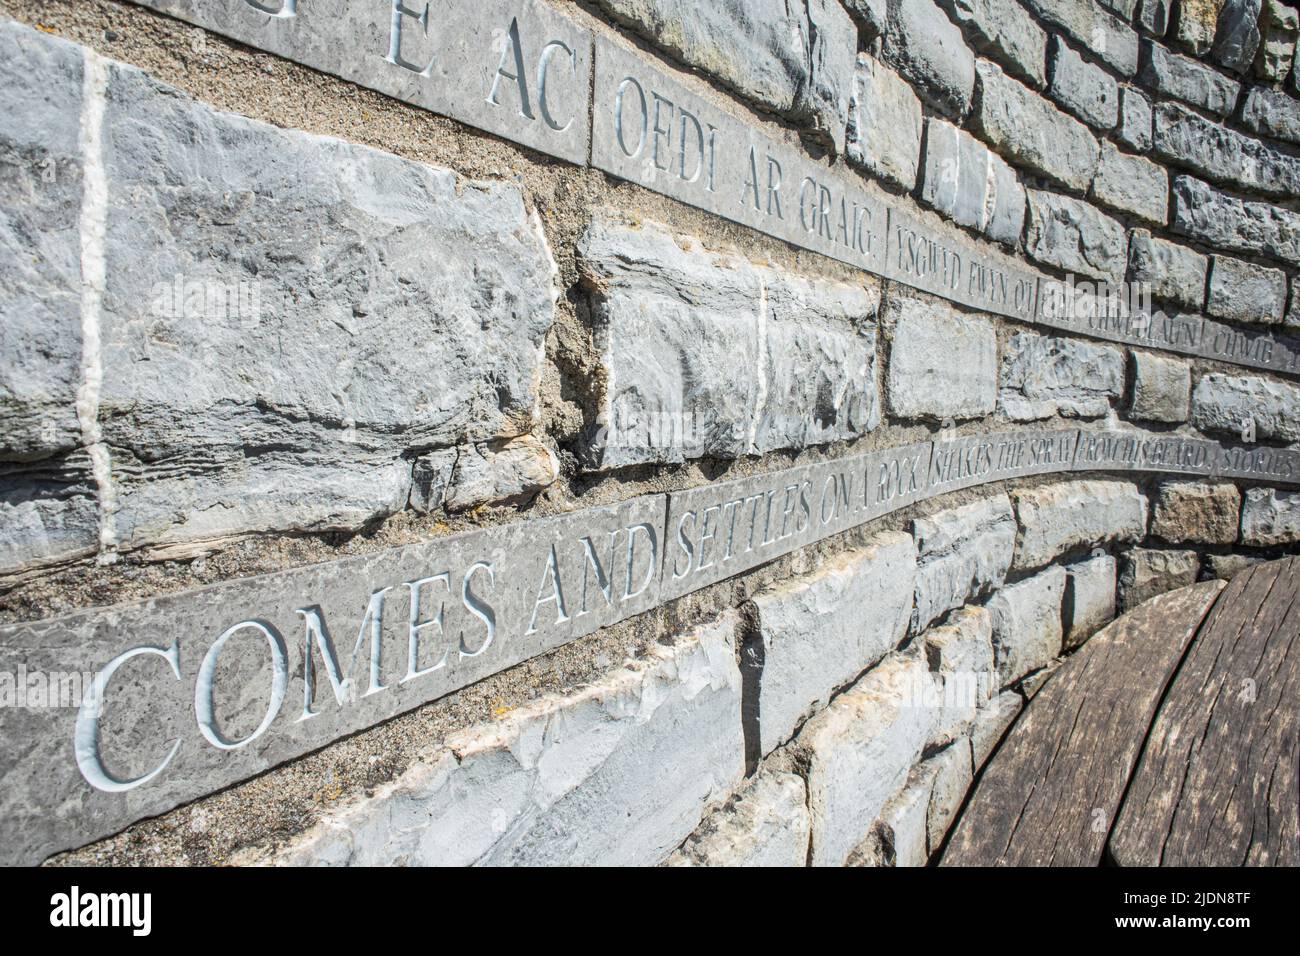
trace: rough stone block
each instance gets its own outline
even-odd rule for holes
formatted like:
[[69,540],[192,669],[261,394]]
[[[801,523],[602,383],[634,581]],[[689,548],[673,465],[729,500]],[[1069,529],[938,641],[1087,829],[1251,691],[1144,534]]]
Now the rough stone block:
[[935,779],[935,767],[926,761],[910,773],[904,786],[887,801],[865,839],[850,855],[845,865],[853,867],[920,867],[926,865],[928,858],[927,822],[931,796]]
[[932,0],[889,0],[889,19],[881,55],[904,76],[924,99],[947,116],[960,119],[969,111],[974,87],[974,56],[965,44],[961,31]]
[[1190,411],[1191,375],[1189,364],[1183,360],[1134,350],[1131,354],[1131,370],[1133,385],[1129,413],[1132,418],[1173,424],[1187,421]]
[[1265,559],[1257,556],[1234,554],[1216,555],[1212,554],[1205,556],[1203,568],[1210,577],[1228,581],[1258,564],[1263,563]]
[[1264,0],[1259,19],[1260,40],[1255,59],[1255,73],[1263,82],[1273,84],[1282,82],[1291,70],[1296,54],[1297,36],[1300,32],[1300,17],[1295,8],[1273,0]]
[[1300,389],[1293,385],[1251,376],[1237,376],[1220,373],[1203,375],[1192,392],[1191,423],[1204,432],[1239,435],[1247,419],[1254,422],[1257,438],[1290,442],[1300,441]]
[[1057,415],[1085,418],[1104,416],[1110,411],[1111,402],[1124,394],[1124,352],[1120,349],[1079,340],[1046,336],[1031,332],[1015,332],[1005,343],[1000,372],[999,409],[1013,421],[1037,420]]
[[913,630],[918,633],[952,609],[982,598],[1002,585],[1012,559],[1016,530],[1014,514],[1006,494],[998,494],[989,498],[945,510],[912,520],[912,529],[918,552]]
[[1121,89],[1119,119],[1116,134],[1120,142],[1135,152],[1146,152],[1151,148],[1153,132],[1153,116],[1151,103],[1148,97],[1134,87],[1126,86]]
[[1137,24],[1145,32],[1155,37],[1162,37],[1166,35],[1173,18],[1173,12],[1174,0],[1139,0],[1137,12]]
[[934,420],[975,418],[990,414],[995,408],[997,378],[995,329],[987,320],[959,313],[945,302],[896,297],[889,302],[887,322],[892,323],[888,394],[890,413],[901,417]]
[[1120,612],[1124,613],[1157,595],[1196,583],[1200,563],[1199,555],[1194,551],[1171,551],[1136,548],[1125,553],[1122,558],[1118,587]]
[[1168,175],[1162,167],[1142,157],[1126,154],[1107,141],[1102,146],[1097,174],[1091,189],[1091,197],[1099,203],[1152,224],[1163,226],[1168,222]]
[[412,464],[412,485],[407,507],[423,514],[443,508],[458,458],[457,449],[442,449],[419,457]]
[[1263,324],[1278,324],[1282,322],[1287,302],[1287,276],[1281,270],[1264,267],[1229,257],[1214,255],[1211,263],[1206,310],[1210,315],[1232,321]]
[[1024,699],[1020,693],[1010,690],[1001,693],[991,699],[987,705],[979,709],[970,737],[973,767],[977,770],[985,764],[1011,725],[1019,715],[1024,706]]
[[1139,77],[1140,81],[1158,94],[1180,100],[1204,110],[1219,118],[1227,117],[1234,109],[1241,90],[1241,83],[1194,59],[1174,52],[1161,44],[1148,41],[1144,44],[1143,67]]
[[966,739],[962,738],[929,759],[925,763],[934,765],[934,781],[932,785],[927,817],[927,838],[928,852],[931,856],[938,851],[972,784],[973,776],[971,753]]
[[1080,46],[1094,51],[1096,55],[1122,75],[1128,77],[1136,73],[1138,62],[1138,35],[1129,25],[1103,9],[1093,0],[1024,0],[1026,6],[1050,25],[1060,29]]
[[735,615],[728,614],[687,634],[672,646],[656,645],[646,655],[575,693],[547,698],[494,722],[453,736],[439,757],[417,764],[349,806],[333,811],[274,857],[281,864],[384,865],[654,865],[666,859],[697,826],[708,808],[723,801],[742,780],[741,684],[734,656]]
[[1261,135],[1300,144],[1300,100],[1282,91],[1255,86],[1249,89],[1242,110],[1241,122],[1247,129]]
[[1291,288],[1288,308],[1284,318],[1284,323],[1288,328],[1295,329],[1300,328],[1300,279],[1293,277],[1290,284]]
[[863,41],[872,41],[885,31],[888,19],[888,0],[841,0],[843,6],[857,24]]
[[102,155],[105,286],[98,324],[102,381],[97,418],[111,456],[104,479],[116,501],[105,542],[120,549],[148,547],[178,556],[233,536],[264,531],[354,528],[406,506],[411,488],[410,450],[511,437],[528,427],[537,404],[545,338],[554,316],[554,262],[518,187],[503,183],[465,183],[451,170],[431,168],[362,146],[283,129],[211,110],[129,66],[104,64]]
[[874,538],[865,548],[839,555],[815,573],[763,590],[753,598],[758,632],[755,646],[745,648],[744,665],[752,668],[757,688],[757,710],[762,754],[766,755],[793,736],[800,723],[827,705],[833,692],[850,683],[901,643],[909,628],[916,575],[916,548],[910,535],[888,531]]
[[1173,24],[1173,37],[1182,46],[1198,57],[1209,51],[1213,44],[1219,14],[1226,0],[1179,0],[1176,17]]
[[1086,126],[1057,109],[1053,104],[1018,81],[1008,76],[995,64],[981,60],[977,65],[979,92],[974,120],[975,127],[982,139],[1009,161],[1027,168],[1066,188],[1079,192],[1085,191],[1091,183],[1097,167],[1099,147],[1096,139]]
[[1017,489],[1011,495],[1019,523],[1016,553],[1013,568],[1019,570],[1041,567],[1069,551],[1115,541],[1139,541],[1146,535],[1148,506],[1147,500],[1133,483],[1098,479],[1082,479],[1036,488]]
[[932,677],[938,715],[929,742],[930,746],[944,746],[968,734],[977,714],[998,687],[992,644],[992,618],[985,608],[968,606],[954,612],[944,625],[932,628],[922,636],[928,664]]
[[850,102],[846,151],[849,162],[909,192],[915,187],[921,148],[922,114],[920,102],[906,82],[878,60],[865,53],[859,55],[854,76],[853,95]]
[[599,6],[615,19],[682,62],[713,77],[745,99],[786,118],[842,153],[857,45],[857,29],[837,0],[816,0],[792,5],[781,0],[753,0],[743,3],[721,0],[685,3],[681,0],[597,0]]
[[1300,540],[1300,493],[1280,491],[1269,488],[1252,488],[1247,490],[1242,510],[1241,529],[1241,542],[1246,545],[1260,547],[1270,547],[1293,544]]
[[1153,298],[1170,302],[1183,307],[1199,311],[1204,303],[1209,258],[1187,247],[1154,237],[1146,230],[1133,230],[1130,241],[1128,278],[1130,282],[1147,284]]
[[795,774],[762,769],[720,808],[708,815],[696,830],[665,863],[671,867],[802,867],[806,865],[810,830],[810,819],[806,803],[806,789],[803,779]]
[[1034,671],[1046,666],[1061,653],[1063,640],[1061,608],[1065,589],[1066,573],[1062,567],[1053,566],[1033,576],[1002,588],[986,603],[992,622],[992,637],[995,661],[1000,687],[1005,688]]
[[1213,122],[1178,103],[1164,101],[1155,108],[1153,143],[1154,152],[1165,161],[1190,169],[1207,178],[1237,188],[1277,197],[1288,197],[1300,192],[1300,158],[1284,154],[1263,142]]
[[655,224],[628,225],[603,216],[592,222],[578,249],[595,294],[600,354],[611,383],[599,413],[602,430],[594,439],[588,455],[604,469],[651,462],[678,462],[702,456],[728,458],[843,439],[867,432],[879,422],[875,362],[875,316],[879,303],[879,288],[808,279],[706,251],[695,239],[678,236]]
[[1012,245],[1018,240],[1023,227],[1026,201],[1025,192],[1014,172],[1006,163],[967,133],[942,120],[932,117],[927,122],[926,148],[922,200],[953,221]]
[[1300,267],[1300,213],[1266,203],[1244,200],[1219,192],[1205,183],[1188,176],[1175,177],[1173,188],[1174,209],[1171,228],[1176,232],[1230,251],[1262,254]]
[[1154,505],[1151,533],[1170,543],[1233,544],[1237,539],[1241,508],[1241,494],[1234,485],[1167,481],[1161,484]]
[[1117,562],[1113,556],[1104,554],[1066,567],[1067,578],[1062,607],[1063,643],[1066,651],[1076,648],[1116,617]]
[[487,504],[518,503],[526,500],[553,483],[559,477],[559,460],[547,445],[530,435],[501,440],[468,447],[458,455],[444,503],[449,511],[464,510]]
[[1059,194],[1030,189],[1028,193],[1029,222],[1026,234],[1026,250],[1030,256],[1039,261],[1066,271],[1094,278],[1118,282],[1122,280],[1127,257],[1127,237],[1124,227],[1117,221],[1086,202]]
[[798,758],[806,763],[812,824],[812,866],[840,866],[866,837],[891,795],[898,791],[919,759],[936,716],[925,700],[930,678],[924,661],[915,655],[891,655],[805,725],[794,745]]
[[1040,90],[1046,85],[1047,34],[1016,0],[937,0],[950,17],[962,27],[969,42],[974,49],[996,61],[1011,74]]
[[1225,68],[1241,73],[1249,69],[1254,60],[1260,40],[1260,28],[1259,24],[1263,0],[1225,0],[1220,10],[1216,26],[1213,45],[1210,51],[1211,58]]
[[1053,36],[1051,48],[1051,96],[1070,113],[1097,129],[1107,131],[1116,127],[1119,115],[1119,87],[1115,80],[1103,69],[1087,61],[1058,36]]

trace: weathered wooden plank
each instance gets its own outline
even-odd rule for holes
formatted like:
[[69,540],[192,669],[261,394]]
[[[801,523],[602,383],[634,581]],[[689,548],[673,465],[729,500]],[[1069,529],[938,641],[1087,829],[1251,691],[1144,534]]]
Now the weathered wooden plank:
[[1255,567],[1230,583],[1197,636],[1158,713],[1152,732],[1110,839],[1110,855],[1121,865],[1297,865],[1298,749],[1300,742],[1300,558],[1295,557]]
[[942,865],[1097,865],[1101,860],[1111,826],[1159,702],[1186,649],[1224,585],[1216,581],[1194,585],[1153,599],[1098,633],[1052,677],[1034,699],[990,763],[965,810],[943,858]]

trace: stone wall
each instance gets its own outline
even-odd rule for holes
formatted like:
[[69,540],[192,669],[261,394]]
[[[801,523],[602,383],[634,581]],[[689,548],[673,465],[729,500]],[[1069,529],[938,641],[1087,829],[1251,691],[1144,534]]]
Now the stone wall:
[[[0,341],[0,692],[24,700],[1,707],[0,814],[4,862],[922,864],[937,851],[981,765],[1054,666],[1115,615],[1151,596],[1300,546],[1300,83],[1297,9],[1276,0],[819,0],[815,2],[459,0],[444,10],[378,0],[0,0]],[[88,679],[55,707],[56,674]]]

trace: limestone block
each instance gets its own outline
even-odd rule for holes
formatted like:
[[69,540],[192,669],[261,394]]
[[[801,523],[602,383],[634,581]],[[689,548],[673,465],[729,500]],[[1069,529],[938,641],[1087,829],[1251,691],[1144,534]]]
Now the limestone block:
[[1170,543],[1231,544],[1237,540],[1241,509],[1241,495],[1235,485],[1198,482],[1165,481],[1161,484],[1154,505],[1151,533]]
[[1285,272],[1224,256],[1214,255],[1210,270],[1206,310],[1210,315],[1232,321],[1262,324],[1280,324],[1283,320],[1287,299],[1287,278]]
[[919,633],[950,610],[984,597],[1002,585],[1013,556],[1016,528],[1014,514],[1005,493],[914,519],[912,529],[918,553],[913,631]]
[[846,153],[850,163],[907,191],[915,187],[921,148],[922,114],[920,102],[905,80],[869,54],[863,53],[858,57],[849,109]]
[[1053,566],[1033,576],[1002,588],[986,603],[992,622],[992,637],[995,660],[1000,686],[1004,688],[1048,664],[1061,653],[1063,640],[1061,609],[1066,581],[1066,572],[1062,567]]
[[1075,649],[1114,618],[1116,612],[1117,563],[1115,557],[1108,555],[1100,555],[1066,567],[1067,578],[1063,604],[1063,643],[1066,650]]
[[1079,340],[1040,335],[1032,332],[1015,332],[1004,347],[1000,373],[999,407],[1012,421],[1030,421],[1058,415],[1085,418],[1104,416],[1110,411],[1112,401],[1124,394],[1124,354],[1120,349]]
[[974,84],[974,56],[964,42],[961,31],[932,0],[888,0],[889,16],[882,52],[883,58],[902,74],[922,97],[946,115],[960,119],[970,108]]
[[1300,493],[1280,491],[1267,488],[1252,488],[1247,490],[1242,510],[1241,531],[1242,544],[1259,547],[1270,547],[1293,544],[1300,540]]
[[1027,570],[1043,566],[1071,550],[1117,541],[1139,541],[1145,536],[1147,524],[1147,500],[1133,483],[1101,479],[1082,479],[1035,488],[1016,489],[1011,496],[1016,509],[1019,526],[1014,568]]
[[901,417],[933,420],[977,418],[992,413],[996,403],[997,378],[995,329],[988,320],[961,313],[942,301],[924,301],[910,297],[891,297],[887,319],[891,326],[888,397],[890,413]]
[[1029,207],[1029,221],[1026,237],[1026,250],[1030,256],[1039,261],[1066,271],[1097,279],[1120,282],[1124,274],[1127,256],[1127,236],[1123,225],[1090,204],[1074,198],[1054,193],[1031,189],[1028,193]]
[[1136,548],[1122,555],[1118,587],[1119,610],[1124,613],[1155,596],[1196,583],[1200,565],[1199,555],[1194,551],[1171,551]]
[[1192,393],[1191,423],[1203,432],[1239,435],[1246,420],[1253,421],[1257,438],[1293,442],[1300,441],[1300,389],[1292,385],[1259,377],[1209,373],[1198,381]]
[[1146,229],[1133,230],[1130,241],[1128,281],[1148,285],[1153,298],[1170,302],[1198,312],[1204,303],[1209,258],[1189,248],[1151,235]]
[[806,788],[802,778],[792,773],[761,769],[723,806],[709,814],[692,835],[666,860],[666,865],[684,867],[802,867],[806,865],[810,830],[810,820],[806,802]]
[[1135,350],[1131,353],[1132,397],[1129,412],[1130,416],[1137,419],[1175,424],[1187,421],[1190,411],[1191,374],[1187,361]]

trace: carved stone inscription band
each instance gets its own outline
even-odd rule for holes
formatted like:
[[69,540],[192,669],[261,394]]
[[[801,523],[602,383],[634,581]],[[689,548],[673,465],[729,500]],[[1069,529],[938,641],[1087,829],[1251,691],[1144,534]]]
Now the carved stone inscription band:
[[0,646],[26,670],[93,675],[81,707],[0,709],[0,840],[3,862],[32,862],[261,772],[587,634],[921,500],[985,483],[1034,475],[1080,471],[1161,472],[1300,485],[1300,451],[1225,447],[1213,441],[1138,430],[1059,429],[1014,431],[917,443],[547,518],[459,534],[421,544],[54,619],[0,627]]

